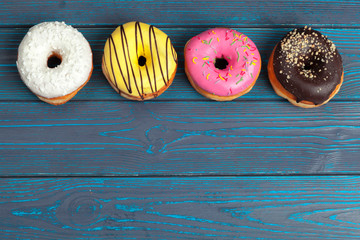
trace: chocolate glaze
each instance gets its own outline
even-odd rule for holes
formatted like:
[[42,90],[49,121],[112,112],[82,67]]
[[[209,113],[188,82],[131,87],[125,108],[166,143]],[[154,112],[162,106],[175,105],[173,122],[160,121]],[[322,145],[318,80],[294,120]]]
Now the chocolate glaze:
[[312,102],[316,105],[320,104],[326,101],[341,81],[343,70],[342,59],[334,44],[319,32],[308,27],[295,29],[287,34],[277,45],[274,51],[273,65],[276,78],[285,89],[296,97],[297,102],[304,100]]

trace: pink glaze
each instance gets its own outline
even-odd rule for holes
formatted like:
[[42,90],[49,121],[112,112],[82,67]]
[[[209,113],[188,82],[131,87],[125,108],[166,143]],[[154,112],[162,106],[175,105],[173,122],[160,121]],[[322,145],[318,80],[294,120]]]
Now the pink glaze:
[[[187,71],[194,83],[202,89],[218,96],[226,96],[237,95],[252,85],[258,76],[261,66],[261,58],[258,50],[255,44],[245,35],[232,29],[224,28],[215,28],[206,31],[190,39],[185,48],[185,64]],[[216,58],[223,58],[227,60],[228,64],[226,68],[221,70],[216,68],[214,64]]]

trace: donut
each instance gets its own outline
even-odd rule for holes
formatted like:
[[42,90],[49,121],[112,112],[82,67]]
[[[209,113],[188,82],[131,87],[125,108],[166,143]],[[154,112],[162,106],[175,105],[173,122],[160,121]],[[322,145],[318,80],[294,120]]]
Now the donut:
[[102,60],[102,70],[106,78],[115,91],[127,99],[140,101],[152,99],[163,93],[171,84],[175,75],[177,67],[177,55],[168,36],[163,32],[154,26],[139,22],[129,22],[117,27],[107,40],[105,44]]
[[307,108],[311,108],[320,106],[328,102],[339,90],[342,84],[344,75],[342,59],[334,43],[321,33],[306,26],[304,27],[295,29],[286,34],[279,43],[275,46],[268,63],[268,73],[270,82],[276,93],[296,106]]
[[261,68],[261,59],[260,54],[256,46],[249,37],[235,30],[227,28],[215,28],[203,32],[198,35],[191,38],[184,47],[185,67],[185,72],[193,88],[202,95],[210,99],[218,101],[230,101],[250,91],[254,85],[259,75]]
[[17,67],[22,80],[29,89],[42,101],[55,105],[60,105],[65,103],[77,94],[77,93],[89,80],[93,70],[92,53],[89,43],[79,31],[68,25],[63,22],[43,22],[30,28],[18,47]]

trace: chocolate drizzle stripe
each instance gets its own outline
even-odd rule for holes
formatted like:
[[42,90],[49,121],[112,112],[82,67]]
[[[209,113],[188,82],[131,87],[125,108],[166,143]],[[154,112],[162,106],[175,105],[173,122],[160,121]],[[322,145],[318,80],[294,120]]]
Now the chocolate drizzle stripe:
[[[136,38],[135,44],[137,59],[139,59],[138,52],[138,43],[137,38],[138,40],[137,33],[137,24],[135,24],[135,40]],[[141,69],[139,67],[139,71],[140,77],[142,79]],[[143,93],[143,83],[141,80],[141,89]],[[141,39],[142,41],[141,28],[140,30]],[[143,44],[143,41],[142,42]]]
[[[118,55],[116,50],[116,46],[113,39],[111,35],[110,34],[109,40],[110,38],[111,45],[109,47],[110,61],[112,69],[113,77],[117,88],[117,85],[118,87],[115,74],[113,68],[113,62],[111,58],[111,46],[113,46],[115,53],[116,58],[118,67],[119,67],[120,72],[124,80],[125,78],[123,74],[122,70],[120,66],[120,62],[118,58]],[[129,87],[126,82],[125,80],[124,82],[126,87],[129,93],[131,93],[132,92],[130,84]],[[120,90],[119,87],[118,89]]]
[[[111,35],[108,42],[109,46],[108,54],[110,54],[111,71],[114,79],[116,88],[120,91],[115,74],[114,67],[114,62],[111,55],[112,53],[112,47],[114,48],[114,52],[116,57],[117,66],[120,70],[121,76],[128,92],[132,93],[131,85],[131,81],[133,81],[137,90],[138,95],[143,99],[145,94],[143,84],[144,79],[141,71],[141,67],[139,67],[140,81],[140,89],[137,81],[135,76],[134,67],[130,58],[130,54],[129,45],[124,27],[120,25],[120,35],[122,47],[122,55],[119,56],[116,48],[116,43]],[[166,52],[165,57],[166,65],[165,67],[167,76],[164,76],[163,68],[160,57],[159,52],[159,48],[154,26],[149,25],[149,42],[153,75],[153,79],[150,75],[149,71],[148,64],[145,64],[145,67],[150,87],[152,94],[156,96],[157,89],[156,74],[156,68],[154,62],[154,56],[158,57],[157,58],[158,65],[160,71],[165,85],[167,86],[170,81],[169,70],[169,58],[168,54],[169,44],[174,61],[177,65],[177,60],[176,53],[174,49],[168,36],[167,35],[166,42]],[[135,22],[135,38],[136,54],[138,60],[139,58],[138,48],[139,46],[138,41],[139,37],[143,48],[143,52],[145,49],[145,45],[140,22]],[[120,63],[119,57],[123,59],[126,65],[127,79],[125,78],[123,70]],[[107,52],[104,53],[104,58],[106,58]],[[105,67],[108,72],[106,61],[105,63]],[[154,43],[154,47],[152,46]]]
[[[142,45],[143,55],[144,57],[145,53],[145,50],[144,41],[141,29],[140,23],[138,22],[136,22],[135,25],[135,33],[136,45],[136,49],[137,59],[139,59],[138,50],[138,43],[137,39],[138,39],[137,33],[137,29],[139,29],[140,37]],[[148,80],[152,93],[156,92],[157,90],[156,88],[154,91],[152,84],[149,73],[147,64],[145,64],[146,72],[147,72]],[[142,77],[141,68],[139,68],[140,79],[142,79]],[[143,86],[143,81],[141,81],[142,93],[144,93]]]
[[[151,40],[151,35],[150,30],[149,32],[149,39],[150,51],[152,63],[152,66],[154,66],[154,63],[153,54]],[[156,74],[154,69],[153,73],[154,75],[154,79],[156,79]],[[157,89],[157,85],[155,80],[155,89]],[[150,25],[149,31],[150,29],[151,27]]]
[[[116,81],[117,83],[116,78],[114,72],[113,65],[111,64],[111,68],[113,74],[116,87],[117,87],[117,84]],[[112,58],[111,49],[111,45],[109,46],[110,58],[110,64],[111,62],[112,64]],[[108,70],[107,69],[107,65],[105,60],[105,66],[108,73],[109,74]],[[111,38],[109,41],[112,40]]]
[[[131,72],[132,74],[134,79],[135,79],[135,75],[131,60],[130,59],[129,45],[127,39],[125,31],[123,26],[120,26],[121,41],[123,48],[123,53],[126,64],[126,65],[128,80],[129,85],[131,86],[131,77],[129,71],[129,64],[130,62]],[[139,95],[140,96],[143,98],[138,86],[137,81],[134,81],[135,85],[136,88]],[[125,47],[124,40],[126,44],[126,49]],[[127,60],[128,58],[129,60],[129,61]],[[127,52],[127,56],[126,54]],[[128,51],[125,51],[126,50]]]
[[[154,26],[151,25],[149,28],[149,35],[150,49],[152,58],[153,60],[153,54],[151,40],[151,32],[154,38],[154,42],[156,50],[157,57],[161,74],[165,85],[167,85],[168,80],[169,82],[169,78],[167,75],[167,80],[165,79],[164,74],[162,68],[161,61],[159,55],[158,46],[156,37],[154,29]],[[168,55],[166,51],[166,63],[168,59]]]
[[[168,64],[168,56],[166,55],[166,74],[169,78]],[[167,36],[166,43],[166,53],[168,52],[168,42],[169,38]],[[168,81],[170,80],[168,79],[167,79]]]

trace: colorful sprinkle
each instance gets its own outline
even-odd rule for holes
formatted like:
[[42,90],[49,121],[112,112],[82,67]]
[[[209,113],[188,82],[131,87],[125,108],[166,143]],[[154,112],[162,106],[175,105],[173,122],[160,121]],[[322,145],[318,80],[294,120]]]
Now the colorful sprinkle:
[[205,61],[202,66],[203,68],[206,63]]
[[226,80],[219,74],[220,79],[224,81]]
[[217,40],[219,43],[219,38],[217,36]]
[[213,31],[212,32],[213,34],[217,34]]
[[238,42],[238,39],[234,39],[234,41],[229,45],[233,45],[237,40]]
[[198,64],[195,62],[195,59],[199,59],[196,57],[194,57],[192,61],[193,61],[194,64]]
[[240,74],[239,73],[235,76],[238,77]]
[[231,60],[231,57],[227,56],[228,59]]
[[251,73],[250,72],[251,78],[253,78],[253,74]]
[[236,51],[237,53],[237,62],[239,62],[240,55],[238,51]]
[[232,64],[230,67],[230,70],[233,70]]
[[207,45],[211,45],[210,44],[212,40],[212,37],[209,41],[208,43],[206,40],[202,40],[202,44],[203,43]]
[[221,80],[218,80],[214,83],[216,84]]
[[245,37],[244,40],[246,42],[247,42],[247,38],[249,37]]
[[243,56],[244,60],[247,61],[248,60],[247,57]]
[[208,81],[209,78],[210,72],[209,74],[207,74],[206,78]]
[[243,82],[243,77],[241,77],[239,81],[236,82],[236,85],[240,83],[242,80]]
[[233,76],[229,73],[228,75],[231,77]]
[[209,58],[209,56],[205,56],[207,57],[202,58],[202,60],[208,60]]
[[236,36],[235,32],[233,32],[233,37],[236,38],[237,34]]

